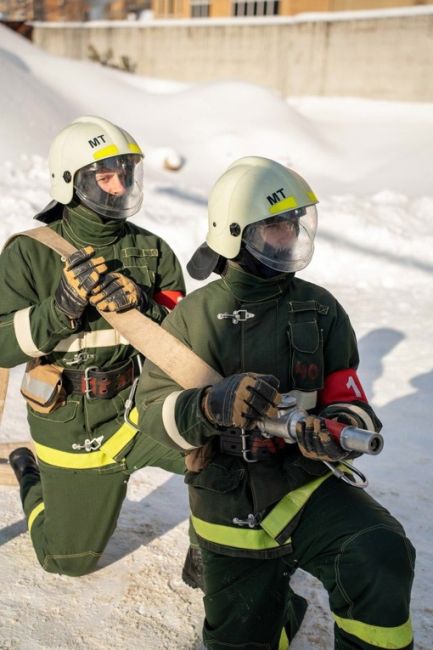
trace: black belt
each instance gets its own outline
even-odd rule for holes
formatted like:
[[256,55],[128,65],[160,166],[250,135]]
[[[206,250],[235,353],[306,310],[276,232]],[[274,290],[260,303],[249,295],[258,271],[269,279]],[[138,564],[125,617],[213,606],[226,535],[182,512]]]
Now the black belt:
[[90,399],[109,399],[115,396],[122,390],[132,385],[134,378],[140,373],[133,359],[129,359],[127,362],[117,366],[108,370],[103,370],[99,369],[95,366],[90,366],[84,370],[64,369],[62,374],[63,386],[67,393],[77,393],[86,395]]
[[240,429],[229,429],[220,433],[219,437],[220,445],[220,451],[224,454],[241,457],[248,462],[257,462],[271,459],[286,446],[283,440],[276,438],[264,438],[257,430],[245,431],[243,436]]

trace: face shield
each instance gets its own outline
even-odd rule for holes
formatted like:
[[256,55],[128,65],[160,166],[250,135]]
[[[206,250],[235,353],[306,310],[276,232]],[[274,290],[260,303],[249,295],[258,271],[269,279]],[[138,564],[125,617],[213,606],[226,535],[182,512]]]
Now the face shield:
[[77,195],[83,204],[102,216],[117,219],[125,219],[137,213],[141,206],[143,197],[142,191],[143,183],[143,169],[142,156],[135,154],[124,154],[95,162],[81,169],[75,174],[74,187]]
[[249,225],[245,228],[242,239],[246,248],[256,259],[269,268],[282,273],[295,272],[300,270],[307,266],[312,257],[314,249],[314,239],[317,228],[317,213],[316,206],[314,205],[288,211],[278,215],[264,219]]

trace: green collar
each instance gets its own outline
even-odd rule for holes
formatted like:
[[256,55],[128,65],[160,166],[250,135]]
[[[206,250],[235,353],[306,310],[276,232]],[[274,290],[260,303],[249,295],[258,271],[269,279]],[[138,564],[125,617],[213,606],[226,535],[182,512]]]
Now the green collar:
[[88,244],[92,245],[99,248],[108,246],[114,243],[124,234],[125,222],[119,219],[104,219],[92,210],[73,200],[65,209],[63,215],[63,228],[69,239],[80,248]]
[[232,294],[239,300],[243,302],[259,302],[278,297],[286,293],[294,278],[294,273],[283,273],[271,278],[264,279],[249,273],[233,262],[229,261],[223,274],[222,280]]

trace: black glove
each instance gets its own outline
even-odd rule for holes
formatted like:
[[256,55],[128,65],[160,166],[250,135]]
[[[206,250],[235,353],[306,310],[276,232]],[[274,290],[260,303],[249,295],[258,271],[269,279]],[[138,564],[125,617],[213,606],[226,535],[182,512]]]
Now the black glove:
[[89,300],[89,296],[92,290],[100,281],[100,275],[107,271],[104,257],[93,258],[95,252],[92,246],[87,246],[74,253],[66,259],[60,282],[55,293],[55,303],[60,310],[71,320],[79,320]]
[[307,416],[303,421],[298,423],[296,429],[296,435],[299,448],[303,456],[312,460],[316,460],[334,462],[348,457],[349,453],[342,448],[333,438],[331,434],[328,430],[324,419],[316,416]]
[[276,416],[277,412],[276,406],[282,399],[278,391],[279,380],[271,375],[260,375],[253,373],[241,373],[227,377],[219,383],[207,389],[202,402],[202,410],[208,421],[222,427],[250,428],[253,422],[262,416]]
[[120,273],[112,272],[105,275],[100,285],[93,289],[89,302],[101,311],[112,312],[123,312],[135,307],[139,307],[140,311],[145,311],[148,302],[146,294],[140,288],[133,280]]

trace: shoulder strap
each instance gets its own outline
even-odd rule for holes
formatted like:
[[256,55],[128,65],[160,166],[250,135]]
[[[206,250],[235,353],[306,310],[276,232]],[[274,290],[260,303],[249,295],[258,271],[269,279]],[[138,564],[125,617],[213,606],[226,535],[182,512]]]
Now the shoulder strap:
[[[178,384],[184,388],[195,388],[202,387],[219,382],[222,378],[216,371],[190,349],[168,332],[134,308],[123,313],[107,312],[100,312],[101,316],[128,341],[137,350],[156,365]],[[14,239],[19,236],[29,237],[44,244],[65,258],[69,256],[77,250],[73,245],[53,230],[45,226],[17,233],[6,242],[6,247]]]

